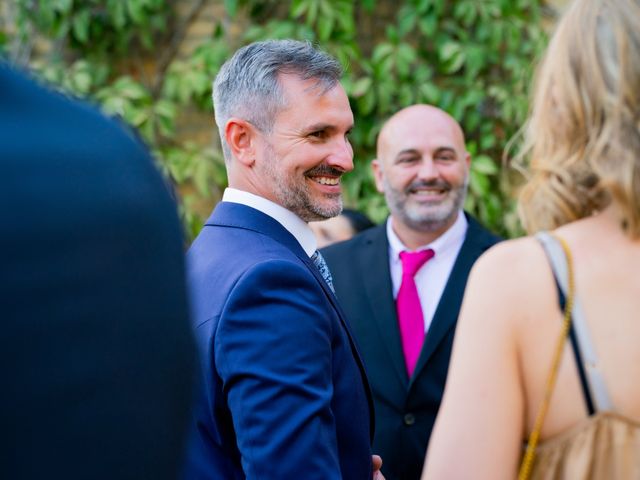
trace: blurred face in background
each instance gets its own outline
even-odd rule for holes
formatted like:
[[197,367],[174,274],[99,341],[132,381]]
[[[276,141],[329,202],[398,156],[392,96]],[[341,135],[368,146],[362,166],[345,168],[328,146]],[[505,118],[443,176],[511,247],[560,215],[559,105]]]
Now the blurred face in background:
[[341,241],[350,239],[356,232],[347,218],[343,215],[339,215],[324,221],[314,222],[310,222],[309,225],[316,237],[318,245],[318,249]]
[[402,110],[392,117],[383,128],[378,139],[378,158],[372,163],[377,188],[385,196],[394,223],[411,230],[421,232],[444,233],[457,219],[458,212],[462,209],[467,190],[470,161],[470,156],[465,148],[462,130],[454,119],[440,109],[426,105],[416,105]]

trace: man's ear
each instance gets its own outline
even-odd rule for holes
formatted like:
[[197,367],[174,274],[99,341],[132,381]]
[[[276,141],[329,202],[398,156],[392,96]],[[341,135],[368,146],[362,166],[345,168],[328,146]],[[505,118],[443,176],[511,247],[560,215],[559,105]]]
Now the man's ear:
[[381,161],[377,159],[373,159],[371,163],[372,168],[375,182],[378,193],[384,193],[384,174],[382,165]]
[[225,138],[233,157],[246,166],[252,166],[255,161],[256,131],[254,126],[245,120],[233,117],[227,121],[225,128]]

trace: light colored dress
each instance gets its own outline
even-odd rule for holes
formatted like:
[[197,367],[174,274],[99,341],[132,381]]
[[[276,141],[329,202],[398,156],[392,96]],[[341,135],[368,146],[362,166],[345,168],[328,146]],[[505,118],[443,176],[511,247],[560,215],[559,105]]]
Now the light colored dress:
[[[601,373],[578,297],[575,297],[570,336],[571,344],[580,374],[583,393],[590,415],[582,421],[568,430],[545,440],[538,445],[530,477],[531,480],[640,480],[640,423],[616,412]],[[562,248],[553,237],[547,234],[539,234],[538,238],[544,247],[553,269],[562,303],[567,290],[567,266]],[[640,381],[640,379],[630,379],[630,381]]]

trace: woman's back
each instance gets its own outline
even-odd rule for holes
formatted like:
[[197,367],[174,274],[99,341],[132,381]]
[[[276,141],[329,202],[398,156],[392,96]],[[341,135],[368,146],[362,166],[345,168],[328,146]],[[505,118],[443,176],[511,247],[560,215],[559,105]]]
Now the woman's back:
[[[428,454],[424,478],[463,478],[512,479],[522,458],[523,442],[531,432],[544,396],[556,344],[561,334],[563,319],[556,285],[549,261],[539,241],[530,237],[498,244],[479,259],[471,273],[461,312],[445,394]],[[634,242],[622,233],[611,211],[558,228],[555,234],[565,240],[572,252],[577,298],[582,305],[591,339],[617,418],[624,418],[628,460],[640,471],[640,443],[640,430],[640,347],[640,281],[635,272],[640,270],[640,242]],[[587,463],[584,479],[608,477],[592,476],[593,460],[606,447],[606,461],[617,463],[614,444],[599,439],[609,426],[597,425],[598,437],[595,445],[593,432],[572,440],[578,430],[590,422],[573,351],[566,340],[550,405],[541,430],[541,453],[534,471],[535,478],[581,478],[576,475],[555,472],[568,463]],[[563,437],[554,447],[546,448],[545,443]],[[625,474],[610,478],[636,478]]]
[[[601,215],[563,228],[557,232],[571,247],[574,266],[576,293],[572,330],[577,343],[566,342],[564,355],[548,416],[543,424],[542,439],[537,450],[530,478],[565,478],[578,479],[621,478],[640,478],[640,388],[633,379],[638,378],[640,354],[636,345],[639,332],[637,314],[640,303],[640,285],[633,273],[638,266],[639,245],[622,235],[615,235],[618,230],[607,224],[611,219]],[[547,383],[527,376],[550,375],[534,364],[538,353],[525,342],[521,342],[527,405],[540,405],[538,398],[545,393],[539,387]],[[538,412],[529,406],[527,433],[534,429],[532,415]],[[578,364],[582,367],[583,382],[574,381],[580,378]],[[542,330],[553,330],[554,324],[543,326]],[[534,332],[524,332],[526,338],[530,340]],[[562,320],[552,313],[549,318],[556,318],[561,324]],[[550,305],[546,302],[540,308],[549,309]]]
[[[640,368],[640,274],[640,242],[631,240],[622,232],[611,211],[570,224],[559,229],[555,232],[566,241],[572,253],[575,278],[576,297],[582,307],[585,322],[605,385],[610,397],[614,411],[640,424]],[[517,340],[520,354],[526,403],[526,431],[531,432],[537,411],[543,396],[555,344],[560,332],[562,321],[557,292],[549,263],[540,246],[534,239],[522,240],[523,256],[524,268],[530,273],[522,287],[531,300],[522,306],[527,310],[518,328]],[[576,425],[587,417],[587,410],[575,359],[569,342],[567,340],[548,413],[540,435],[543,441]],[[587,370],[595,366],[587,365]]]

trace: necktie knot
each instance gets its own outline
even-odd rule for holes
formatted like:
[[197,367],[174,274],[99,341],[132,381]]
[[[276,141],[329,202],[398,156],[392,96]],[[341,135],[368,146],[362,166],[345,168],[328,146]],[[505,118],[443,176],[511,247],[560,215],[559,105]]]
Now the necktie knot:
[[433,258],[435,253],[433,249],[426,249],[413,252],[403,251],[399,254],[402,264],[402,268],[403,276],[406,275],[413,277],[417,272],[429,259]]

